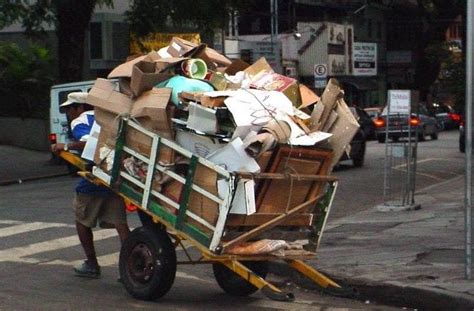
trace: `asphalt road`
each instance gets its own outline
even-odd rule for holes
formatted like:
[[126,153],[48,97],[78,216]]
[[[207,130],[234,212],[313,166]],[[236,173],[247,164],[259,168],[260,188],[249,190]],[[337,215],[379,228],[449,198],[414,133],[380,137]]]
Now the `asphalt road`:
[[[385,144],[374,141],[368,141],[364,167],[354,168],[351,161],[344,161],[336,169],[334,173],[340,180],[336,196],[332,207],[331,218],[337,218],[369,208],[373,207],[384,202],[383,192],[384,186]],[[459,152],[458,141],[459,135],[457,130],[439,132],[439,139],[434,141],[428,139],[418,144],[415,190],[415,203],[417,195],[422,195],[422,189],[426,187],[464,174],[464,154]],[[401,174],[406,166],[401,164],[396,167]],[[393,185],[394,192],[398,189]]]
[[[372,310],[389,309],[385,306],[333,297],[315,292],[309,292],[296,287],[285,280],[271,275],[271,279],[281,286],[289,286],[298,299],[292,303],[271,301],[260,293],[244,298],[232,297],[223,293],[216,283],[209,265],[192,266],[188,265],[179,266],[176,280],[170,292],[158,302],[139,301],[130,297],[116,280],[118,275],[117,269],[119,242],[114,230],[99,230],[95,232],[99,259],[103,269],[103,277],[99,280],[90,280],[73,277],[72,266],[82,260],[83,255],[75,232],[71,207],[72,193],[77,178],[67,177],[56,178],[0,187],[0,276],[2,283],[0,294],[0,310],[127,310],[131,309],[194,310],[240,310],[248,307],[254,310],[331,310],[340,308]],[[366,165],[362,168],[354,168],[349,164],[343,164],[334,173],[340,177],[340,184],[332,210],[331,219],[372,207],[382,201],[383,173],[385,145],[369,141],[367,152]],[[417,190],[464,173],[464,155],[459,153],[457,146],[457,131],[440,133],[439,140],[421,142],[418,149],[418,161]],[[135,214],[129,214],[129,220],[132,227],[140,226]],[[178,257],[184,258],[183,251],[178,251]]]

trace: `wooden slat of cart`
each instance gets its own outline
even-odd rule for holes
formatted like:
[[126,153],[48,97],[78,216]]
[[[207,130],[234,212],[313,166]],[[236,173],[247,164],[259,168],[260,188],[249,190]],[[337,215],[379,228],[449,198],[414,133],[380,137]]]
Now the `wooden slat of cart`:
[[269,221],[249,231],[230,241],[223,244],[222,249],[224,250],[229,247],[249,240],[253,238],[263,232],[281,224],[287,219],[295,215],[295,214],[316,203],[323,195],[322,194],[297,206],[285,213],[280,215]]

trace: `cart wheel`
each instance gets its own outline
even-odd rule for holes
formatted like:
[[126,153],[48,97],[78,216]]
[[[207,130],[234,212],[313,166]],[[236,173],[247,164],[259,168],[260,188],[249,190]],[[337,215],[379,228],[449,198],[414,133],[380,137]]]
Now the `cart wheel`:
[[128,293],[137,299],[146,300],[155,300],[163,296],[170,290],[175,278],[177,262],[175,250],[169,237],[165,231],[161,230],[152,230],[143,227],[139,227],[132,231],[130,235],[123,244],[120,253],[119,265],[120,277]]
[[[218,263],[213,263],[213,270],[215,278],[219,286],[227,293],[231,295],[238,296],[247,296],[257,291],[259,289],[222,264]],[[259,276],[265,278],[268,272],[268,262],[264,261],[247,261],[243,263],[244,265]]]

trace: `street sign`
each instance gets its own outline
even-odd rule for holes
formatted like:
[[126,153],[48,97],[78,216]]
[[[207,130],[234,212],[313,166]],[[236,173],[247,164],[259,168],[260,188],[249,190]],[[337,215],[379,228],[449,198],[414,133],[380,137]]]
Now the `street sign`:
[[314,75],[315,79],[327,78],[327,65],[325,64],[315,64],[314,67]]
[[355,42],[354,41],[352,54],[353,62],[353,76],[372,76],[377,75],[377,43]]
[[391,114],[393,113],[410,114],[411,102],[411,91],[409,90],[389,90],[388,93],[388,98],[389,110]]
[[314,67],[314,87],[317,88],[325,88],[327,84],[327,65],[325,64],[315,64]]
[[314,82],[314,88],[325,88],[327,84],[327,79],[315,79]]

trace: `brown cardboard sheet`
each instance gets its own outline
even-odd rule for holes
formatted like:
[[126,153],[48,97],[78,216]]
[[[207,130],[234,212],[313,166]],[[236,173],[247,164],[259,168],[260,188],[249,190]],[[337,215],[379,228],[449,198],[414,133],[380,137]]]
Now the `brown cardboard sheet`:
[[187,57],[200,58],[204,60],[208,65],[214,63],[218,66],[229,66],[232,62],[228,58],[222,55],[213,49],[208,47],[204,44],[198,45],[196,44],[178,37],[173,37],[166,52],[175,57]]
[[[105,79],[97,79],[95,84],[88,94],[87,102],[95,107],[96,119],[101,127],[101,132],[113,135],[113,137],[107,137],[107,141],[115,141],[116,134],[118,128],[119,116],[123,115],[135,118],[140,125],[151,131],[156,133],[161,136],[170,139],[174,139],[174,134],[171,124],[172,107],[168,104],[171,92],[169,88],[155,88],[142,94],[139,98],[134,99],[115,90],[115,83]],[[127,132],[127,138],[126,143],[132,148],[144,154],[148,154],[151,146],[151,140],[145,135],[130,128]],[[160,149],[159,160],[164,162],[173,163],[173,153],[171,149],[164,147]],[[99,146],[105,139],[104,134],[99,136]]]
[[316,130],[319,130],[323,128],[332,111],[336,106],[336,100],[343,95],[342,89],[340,88],[339,83],[333,78],[329,80],[329,81],[321,97],[321,101],[324,107],[324,110],[319,121],[319,128]]
[[353,137],[356,133],[359,127],[359,124],[345,102],[341,97],[337,102],[335,111],[337,114],[337,119],[334,123],[330,129],[330,133],[334,135],[329,138],[327,142],[331,149],[333,150],[332,167],[337,164],[344,151],[348,148]]

